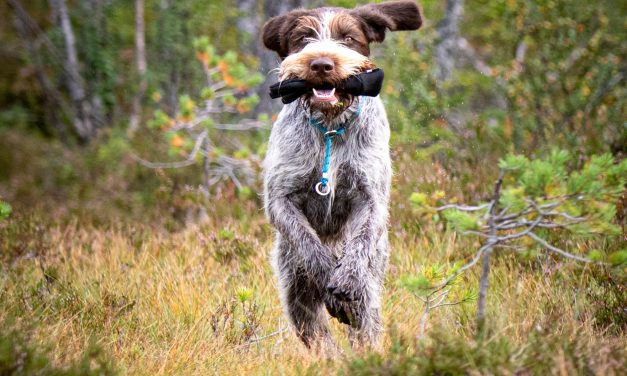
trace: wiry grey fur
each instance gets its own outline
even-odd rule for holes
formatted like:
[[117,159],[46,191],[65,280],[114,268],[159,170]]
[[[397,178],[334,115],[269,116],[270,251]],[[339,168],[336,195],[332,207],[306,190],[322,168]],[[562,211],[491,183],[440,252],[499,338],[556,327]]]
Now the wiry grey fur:
[[[264,167],[264,190],[266,214],[276,230],[273,258],[283,305],[299,337],[308,347],[332,344],[325,310],[349,327],[351,343],[378,345],[382,327],[380,300],[388,257],[387,223],[389,194],[392,171],[388,144],[390,132],[385,110],[379,97],[348,97],[340,91],[335,104],[322,103],[316,93],[303,96],[300,101],[285,106],[273,126]],[[420,9],[414,0],[398,0],[361,6],[351,10],[336,8],[322,8],[311,10],[297,10],[272,18],[264,25],[262,36],[265,46],[277,52],[283,60],[279,70],[280,79],[300,78],[313,85],[338,82],[347,79],[345,71],[363,71],[374,67],[368,60],[370,43],[384,41],[385,31],[416,30],[423,24]],[[344,134],[333,138],[329,169],[330,196],[319,196],[313,188],[320,180],[325,151],[325,138],[318,128],[308,123],[311,115],[329,129],[345,128]],[[324,71],[320,69],[317,59],[327,59]],[[362,56],[355,60],[355,52]]]
[[324,138],[319,130],[308,123],[309,114],[296,102],[284,107],[272,128],[267,155],[264,164],[265,175],[264,184],[265,207],[268,218],[277,230],[273,254],[275,271],[278,276],[282,303],[298,335],[306,345],[311,346],[317,341],[331,342],[327,318],[323,310],[325,305],[330,314],[353,327],[351,339],[376,345],[382,329],[380,296],[388,257],[387,225],[389,192],[392,171],[389,150],[390,127],[380,98],[360,97],[358,101],[364,101],[360,115],[356,117],[357,99],[334,123],[325,125],[330,129],[346,124],[344,134],[333,139],[329,173],[332,195],[320,196],[313,189],[320,178],[325,149]]

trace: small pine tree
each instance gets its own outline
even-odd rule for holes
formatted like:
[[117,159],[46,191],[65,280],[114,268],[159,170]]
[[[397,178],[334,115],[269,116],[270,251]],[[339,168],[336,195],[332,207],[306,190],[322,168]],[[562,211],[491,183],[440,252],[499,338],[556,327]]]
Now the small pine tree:
[[[196,51],[196,56],[202,66],[206,81],[206,85],[196,100],[189,95],[180,95],[177,114],[172,117],[162,110],[156,110],[152,118],[148,123],[149,128],[161,131],[169,144],[168,153],[170,157],[183,156],[184,160],[175,162],[159,163],[152,162],[136,157],[145,166],[153,168],[178,168],[202,163],[204,173],[203,190],[207,196],[210,186],[223,179],[230,179],[240,191],[248,191],[247,186],[237,177],[242,174],[248,183],[256,176],[250,162],[255,154],[244,145],[239,145],[231,150],[217,146],[213,139],[217,130],[243,130],[256,129],[267,125],[269,121],[268,115],[262,114],[256,119],[242,119],[243,115],[251,111],[260,99],[251,89],[263,82],[263,76],[250,70],[246,65],[239,61],[234,51],[228,51],[220,56],[207,37],[202,37],[194,40],[193,44]],[[160,93],[153,93],[153,101],[160,102]],[[232,143],[238,144],[234,138]]]
[[[401,284],[416,292],[420,291],[425,305],[421,334],[429,311],[443,305],[456,304],[445,301],[456,278],[482,261],[482,270],[478,289],[477,320],[478,335],[483,333],[490,266],[490,258],[493,252],[504,250],[525,250],[524,241],[536,244],[538,251],[551,253],[582,262],[624,264],[627,260],[627,250],[620,250],[607,255],[595,249],[585,255],[563,250],[550,242],[552,234],[565,231],[584,236],[606,235],[613,236],[619,235],[622,229],[613,222],[616,215],[616,205],[627,183],[627,159],[617,163],[610,154],[593,156],[579,169],[568,168],[574,163],[571,153],[561,150],[553,150],[546,159],[530,160],[520,155],[509,155],[499,162],[500,175],[494,186],[491,199],[473,206],[457,204],[450,204],[439,206],[435,203],[443,194],[434,195],[431,199],[425,194],[416,192],[410,198],[410,202],[420,211],[438,216],[445,220],[452,229],[464,235],[473,235],[482,239],[482,244],[472,259],[466,264],[456,264],[446,278],[441,272],[401,280]],[[465,294],[460,301],[469,300],[473,295]]]

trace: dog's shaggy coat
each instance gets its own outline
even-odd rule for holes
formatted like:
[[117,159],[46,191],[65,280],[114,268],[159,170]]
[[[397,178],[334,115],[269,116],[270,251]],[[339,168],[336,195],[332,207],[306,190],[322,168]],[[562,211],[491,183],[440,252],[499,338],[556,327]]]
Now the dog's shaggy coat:
[[[392,173],[389,146],[390,131],[384,107],[378,97],[353,97],[337,91],[335,103],[320,103],[312,93],[284,107],[272,128],[267,154],[264,163],[264,193],[266,214],[276,230],[273,255],[275,271],[278,277],[281,299],[298,336],[308,347],[332,344],[325,308],[333,317],[350,326],[351,343],[366,343],[377,345],[382,328],[380,299],[388,255],[387,225],[389,192]],[[418,6],[412,1],[396,1],[350,9],[324,8],[310,10],[296,10],[268,21],[264,27],[263,36],[265,45],[279,54],[283,61],[279,69],[279,79],[297,78],[304,79],[313,85],[326,83],[335,84],[351,75],[373,67],[369,59],[369,43],[383,41],[386,30],[415,30],[421,26],[422,20]],[[319,196],[314,189],[320,178],[326,142],[321,132],[309,122],[312,117],[319,120],[329,130],[344,127],[344,134],[333,139],[329,173],[330,196]],[[322,71],[314,69],[314,59],[321,59],[332,68]]]

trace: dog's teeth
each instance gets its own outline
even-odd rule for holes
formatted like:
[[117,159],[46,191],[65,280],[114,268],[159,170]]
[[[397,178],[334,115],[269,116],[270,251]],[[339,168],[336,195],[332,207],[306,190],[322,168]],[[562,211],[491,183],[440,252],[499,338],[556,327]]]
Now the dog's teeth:
[[312,88],[315,97],[324,99],[333,97],[335,92],[335,88],[331,89],[332,90],[321,89],[317,90],[314,88],[313,90]]

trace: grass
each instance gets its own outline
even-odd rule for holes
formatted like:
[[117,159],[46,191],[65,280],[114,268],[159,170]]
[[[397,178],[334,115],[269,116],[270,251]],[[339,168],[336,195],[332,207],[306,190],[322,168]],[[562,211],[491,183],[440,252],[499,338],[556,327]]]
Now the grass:
[[[0,226],[0,362],[0,374],[121,374],[154,375],[187,374],[251,374],[255,375],[294,374],[443,374],[560,374],[618,375],[627,367],[624,270],[582,265],[557,259],[500,254],[494,259],[487,310],[489,336],[479,343],[474,336],[475,301],[435,310],[430,314],[425,341],[416,341],[423,304],[397,282],[401,277],[418,273],[427,265],[452,263],[470,257],[478,244],[475,238],[461,238],[436,223],[419,220],[406,205],[409,192],[434,186],[454,195],[463,195],[457,178],[449,176],[439,164],[418,164],[400,150],[395,151],[396,168],[404,172],[395,177],[390,228],[392,252],[384,297],[385,347],[381,353],[352,353],[347,343],[343,327],[334,321],[331,327],[346,356],[329,360],[307,353],[291,333],[282,331],[287,327],[268,260],[273,235],[256,200],[216,199],[205,222],[172,228],[152,216],[144,221],[124,216],[124,207],[96,220],[84,210],[43,210],[54,206],[50,197],[42,195],[42,203],[28,207],[25,200],[12,201],[16,214]],[[81,205],[97,212],[107,206],[105,183]],[[478,269],[458,281],[460,290],[477,286]],[[8,191],[25,195],[18,171],[14,173]],[[570,241],[569,246],[587,249],[602,246],[602,241]],[[476,179],[489,179],[491,171],[478,171]],[[23,175],[40,173],[24,167]]]

